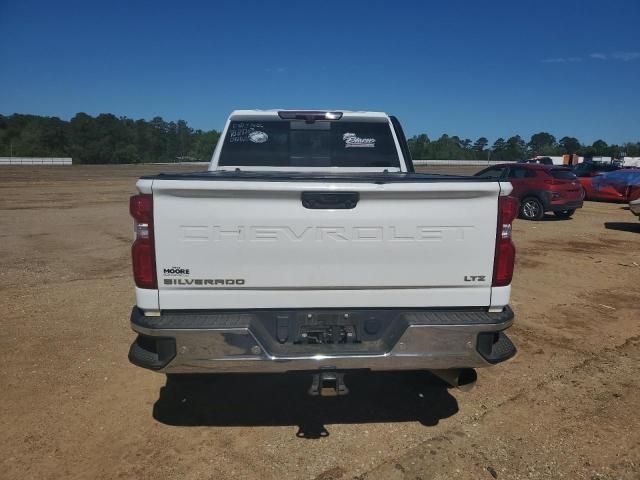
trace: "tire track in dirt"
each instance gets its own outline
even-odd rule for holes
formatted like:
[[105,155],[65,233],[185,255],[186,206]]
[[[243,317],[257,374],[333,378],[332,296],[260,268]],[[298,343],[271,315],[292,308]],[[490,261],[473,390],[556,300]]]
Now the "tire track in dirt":
[[[455,478],[498,478],[498,474],[505,478],[533,478],[618,479],[638,479],[640,469],[640,430],[620,431],[616,428],[606,428],[606,420],[593,426],[606,432],[606,439],[624,455],[608,455],[608,461],[600,461],[585,455],[581,463],[563,461],[561,454],[551,452],[547,449],[518,459],[515,468],[510,459],[492,450],[491,440],[496,438],[494,428],[499,429],[506,416],[518,406],[518,411],[529,411],[535,423],[535,416],[548,408],[546,403],[541,410],[534,400],[542,394],[552,396],[559,390],[568,395],[550,406],[568,416],[566,410],[580,401],[579,389],[588,391],[594,404],[589,407],[595,411],[604,411],[612,408],[612,403],[626,396],[626,405],[638,407],[640,402],[637,392],[640,387],[638,376],[631,374],[640,358],[640,334],[627,339],[621,344],[592,354],[582,361],[559,372],[554,372],[541,381],[512,395],[476,416],[465,420],[461,431],[461,425],[446,430],[440,435],[426,439],[404,455],[385,462],[365,474],[354,477],[362,480],[425,479],[451,478],[440,473],[445,470],[451,472],[451,468],[442,468],[442,461],[433,463],[433,457],[442,453],[433,449],[434,444],[444,439],[449,442],[448,448],[459,454],[446,456],[448,462],[454,463]],[[582,425],[573,425],[543,440],[547,443],[567,444],[559,436],[565,433],[576,437],[578,442],[586,440],[580,434]],[[625,380],[609,383],[597,380],[617,377],[621,370],[632,375]],[[624,425],[628,415],[622,413],[617,419],[620,426]],[[613,405],[614,410],[624,410],[623,405]],[[626,360],[622,366],[619,360],[621,356]],[[519,443],[511,439],[505,443]],[[604,436],[596,434],[595,439]]]

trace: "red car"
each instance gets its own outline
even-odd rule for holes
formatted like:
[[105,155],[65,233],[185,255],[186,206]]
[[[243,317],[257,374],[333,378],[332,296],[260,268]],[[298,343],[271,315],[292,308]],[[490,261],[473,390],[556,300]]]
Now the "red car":
[[500,179],[510,182],[513,187],[513,192],[509,195],[517,197],[520,201],[520,217],[529,220],[539,220],[543,218],[545,212],[550,211],[560,218],[568,218],[572,216],[575,210],[583,206],[584,190],[577,178],[567,167],[532,164],[515,163],[496,165],[478,172],[476,176]]
[[585,199],[589,201],[592,197],[592,186],[593,178],[608,172],[612,172],[620,169],[621,167],[617,165],[609,163],[583,162],[572,167],[573,172],[578,178],[585,191]]
[[640,169],[633,168],[622,169],[596,176],[592,179],[591,199],[627,203],[640,197]]

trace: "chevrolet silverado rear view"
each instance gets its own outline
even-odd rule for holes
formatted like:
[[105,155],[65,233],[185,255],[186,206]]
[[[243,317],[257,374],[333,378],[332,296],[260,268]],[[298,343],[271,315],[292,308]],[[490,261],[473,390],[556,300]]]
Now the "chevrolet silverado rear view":
[[329,384],[335,394],[347,393],[342,374],[351,370],[429,370],[455,386],[471,385],[476,380],[473,368],[493,365],[514,356],[516,349],[503,331],[514,321],[509,301],[515,251],[511,238],[511,224],[518,212],[518,201],[510,196],[511,184],[500,179],[415,173],[402,129],[396,118],[377,112],[318,111],[255,111],[233,111],[216,147],[208,172],[141,177],[130,205],[137,235],[132,248],[136,298],[130,321],[138,336],[128,356],[135,365],[166,373],[310,372],[313,376],[311,394],[323,393]]

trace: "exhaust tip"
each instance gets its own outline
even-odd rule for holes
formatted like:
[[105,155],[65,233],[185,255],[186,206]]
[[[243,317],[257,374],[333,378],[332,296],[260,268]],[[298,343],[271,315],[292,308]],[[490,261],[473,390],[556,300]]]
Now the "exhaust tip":
[[477,372],[471,368],[466,369],[462,369],[459,374],[458,379],[458,383],[457,387],[459,390],[467,392],[473,389],[476,383],[477,379]]
[[477,374],[475,370],[471,368],[466,368],[462,369],[432,370],[430,372],[451,386],[459,389],[459,390],[467,392],[473,389],[477,380]]

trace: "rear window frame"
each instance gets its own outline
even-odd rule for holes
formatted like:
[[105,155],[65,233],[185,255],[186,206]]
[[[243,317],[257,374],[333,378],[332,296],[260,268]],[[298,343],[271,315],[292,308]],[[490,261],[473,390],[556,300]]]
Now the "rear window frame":
[[[568,180],[573,181],[577,180],[578,177],[569,169],[563,168],[553,168],[548,170],[548,174],[554,178],[554,179],[561,180]],[[567,178],[564,178],[560,176],[557,176],[553,173],[567,174],[571,176]]]
[[[258,170],[341,170],[386,171],[402,171],[407,169],[407,161],[404,156],[397,133],[389,117],[344,116],[338,120],[317,120],[312,124],[327,124],[329,129],[332,133],[330,139],[331,143],[327,158],[327,163],[314,164],[313,153],[302,161],[292,156],[291,141],[290,134],[287,138],[285,152],[282,157],[271,162],[259,161],[250,162],[237,160],[250,153],[238,150],[229,159],[227,154],[229,146],[239,142],[230,142],[232,129],[239,123],[278,123],[287,124],[290,129],[293,123],[300,123],[300,120],[288,119],[282,119],[276,116],[250,116],[242,115],[238,117],[233,116],[229,119],[220,143],[220,150],[214,153],[215,169]],[[365,164],[357,162],[357,154],[351,153],[363,150],[370,150],[363,148],[354,148],[346,155],[346,147],[338,150],[341,143],[337,138],[344,128],[335,130],[334,125],[346,125],[345,129],[354,128],[365,130],[366,124],[376,125],[371,130],[382,127],[385,131],[380,131],[377,136],[371,134],[381,142],[376,145],[383,145],[384,150],[379,150],[375,153],[380,157],[379,161]],[[275,156],[278,149],[277,144],[273,147]],[[264,130],[268,133],[268,129],[265,124]],[[354,156],[351,162],[349,156]]]
[[[473,176],[479,178],[485,179],[500,180],[504,179],[508,176],[509,168],[510,167],[494,165],[486,168],[475,173]],[[494,171],[500,171],[500,175],[494,176],[482,176],[485,174]]]
[[[506,179],[511,180],[511,179],[522,180],[528,179],[536,177],[536,173],[534,169],[519,165],[517,166],[510,166],[507,174]],[[513,172],[514,173],[517,171],[522,171],[526,174],[522,177],[511,176]]]

